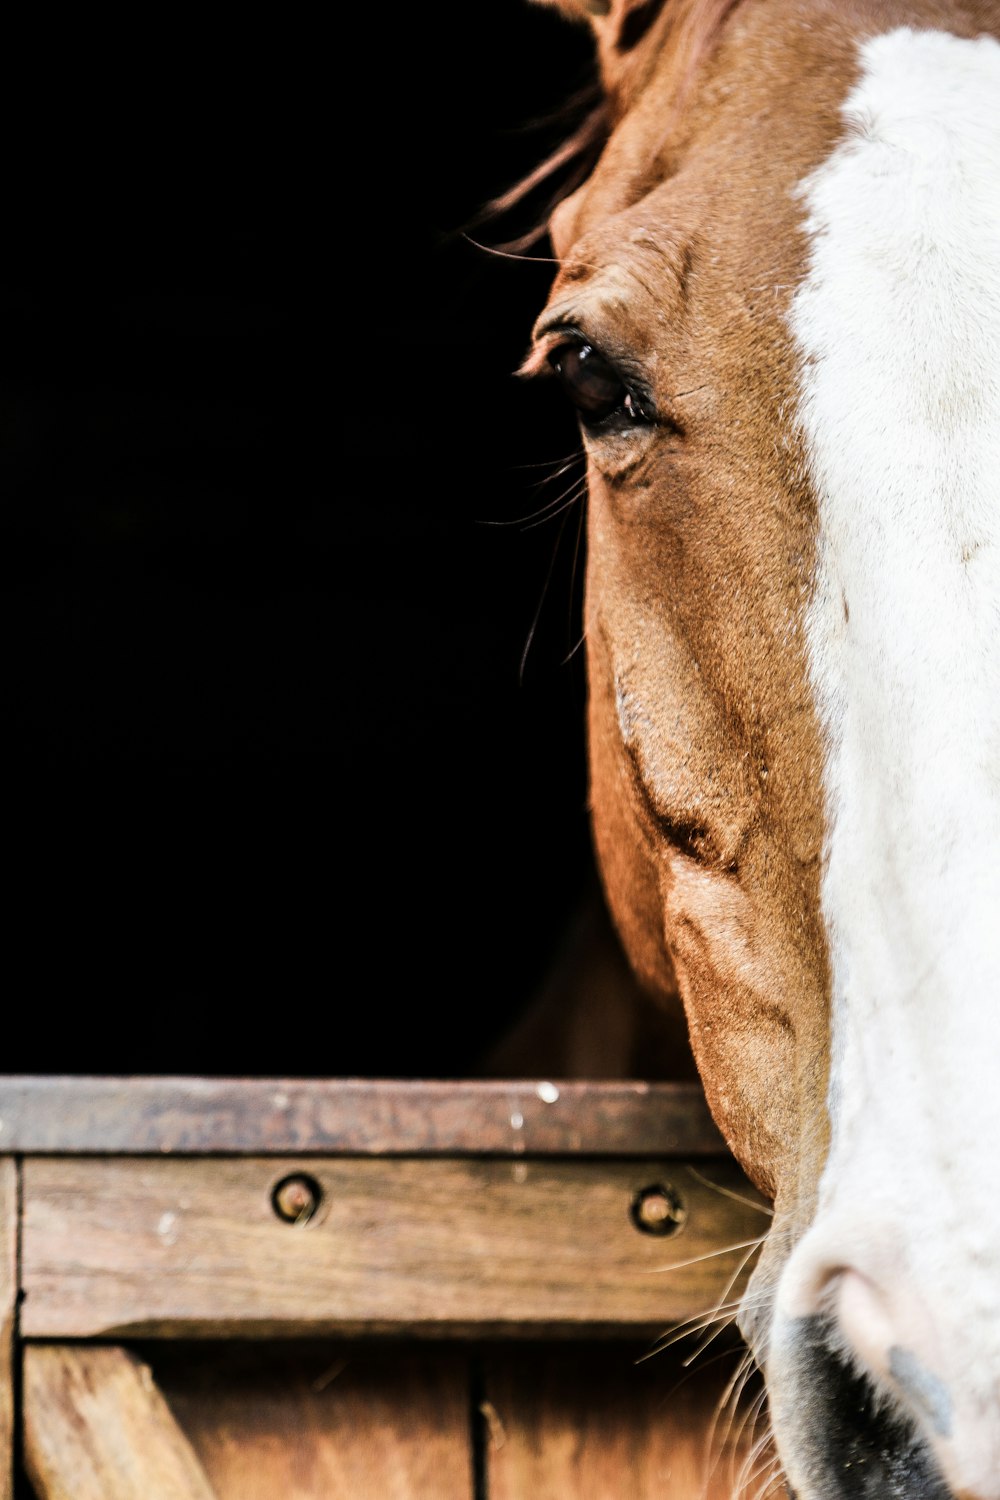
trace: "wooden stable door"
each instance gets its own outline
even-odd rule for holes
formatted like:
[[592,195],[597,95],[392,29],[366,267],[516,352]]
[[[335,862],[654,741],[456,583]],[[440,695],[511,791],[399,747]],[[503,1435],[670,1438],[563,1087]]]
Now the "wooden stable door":
[[775,1495],[768,1449],[756,1449],[755,1388],[740,1386],[741,1349],[727,1325],[767,1218],[765,1206],[720,1146],[696,1091],[679,1086],[508,1084],[458,1085],[0,1079],[0,1342],[0,1500],[655,1500],[758,1500]]

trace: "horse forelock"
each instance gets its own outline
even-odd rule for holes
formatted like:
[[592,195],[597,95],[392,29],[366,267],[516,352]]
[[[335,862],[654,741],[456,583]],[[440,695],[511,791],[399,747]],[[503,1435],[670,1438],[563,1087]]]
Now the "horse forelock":
[[485,206],[482,219],[497,220],[516,208],[545,185],[550,191],[544,207],[530,227],[497,248],[516,253],[532,248],[547,232],[552,215],[588,178],[615,125],[634,104],[655,71],[662,75],[665,59],[672,75],[667,87],[673,125],[679,122],[701,65],[711,53],[723,25],[742,0],[617,0],[604,9],[603,0],[534,0],[555,7],[572,18],[589,20],[595,32],[599,81],[565,102],[564,113],[569,122],[565,138],[523,177]]
[[624,58],[636,58],[644,44],[648,43],[658,51],[665,45],[682,45],[690,51],[695,61],[710,43],[726,16],[741,0],[536,0],[536,3],[553,5],[572,18],[588,20],[594,29],[603,58],[617,57],[619,62],[611,65],[611,74],[618,75]]
[[602,74],[616,117],[620,117],[633,103],[656,69],[662,81],[664,62],[668,63],[672,76],[667,92],[673,92],[675,109],[681,107],[702,61],[711,50],[725,19],[741,0],[630,0],[613,6],[606,21],[595,23]]

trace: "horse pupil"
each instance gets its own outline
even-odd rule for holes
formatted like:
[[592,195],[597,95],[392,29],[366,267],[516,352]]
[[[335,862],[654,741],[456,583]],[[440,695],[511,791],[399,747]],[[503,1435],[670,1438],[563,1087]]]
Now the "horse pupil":
[[629,393],[616,371],[603,356],[590,345],[582,342],[573,342],[557,347],[550,356],[550,364],[561,378],[568,393],[584,421],[599,421],[626,406]]

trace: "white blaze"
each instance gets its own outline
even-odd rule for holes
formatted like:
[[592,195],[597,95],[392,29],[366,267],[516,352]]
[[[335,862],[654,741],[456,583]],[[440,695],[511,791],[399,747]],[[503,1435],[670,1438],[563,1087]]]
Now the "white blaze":
[[813,685],[827,737],[827,843],[822,895],[833,969],[831,1151],[815,1227],[801,1249],[819,1255],[824,1237],[889,1294],[892,1325],[954,1402],[953,1430],[937,1446],[951,1478],[1000,1496],[1000,599],[1000,43],[903,28],[865,43],[860,77],[844,107],[847,133],[834,153],[803,187],[812,246],[809,273],[794,302],[791,322],[804,365],[801,416],[818,504],[819,570],[808,628]]

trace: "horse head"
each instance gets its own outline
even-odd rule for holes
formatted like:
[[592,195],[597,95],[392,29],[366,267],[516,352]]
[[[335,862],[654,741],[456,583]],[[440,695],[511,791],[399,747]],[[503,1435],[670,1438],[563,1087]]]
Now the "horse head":
[[558,378],[578,410],[588,465],[586,632],[591,809],[595,846],[609,905],[636,974],[667,998],[679,990],[709,1104],[736,1157],[775,1204],[774,1223],[745,1299],[740,1322],[764,1372],[779,1453],[797,1498],[1000,1496],[1000,1182],[996,1161],[1000,1038],[1000,4],[916,0],[553,0],[593,27],[606,94],[608,137],[593,172],[555,212],[549,229],[559,268],[525,370]]

